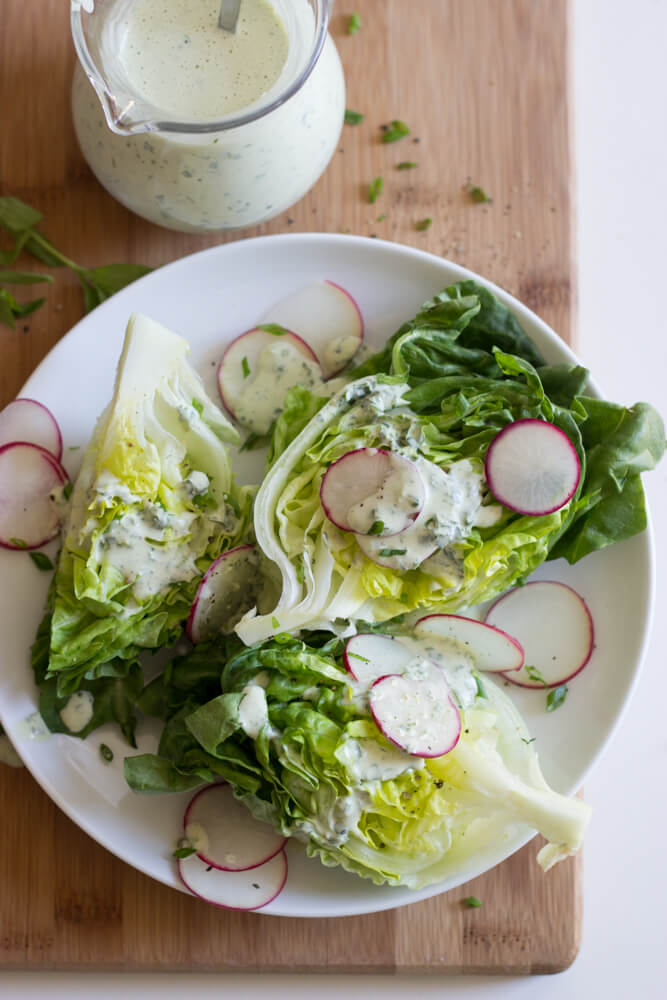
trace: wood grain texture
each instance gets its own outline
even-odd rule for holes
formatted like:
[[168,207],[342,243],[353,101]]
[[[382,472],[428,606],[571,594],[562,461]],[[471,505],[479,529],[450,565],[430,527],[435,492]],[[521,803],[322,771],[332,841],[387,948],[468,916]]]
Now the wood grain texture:
[[[239,233],[203,237],[171,233],[136,218],[113,201],[94,180],[76,147],[68,105],[73,56],[65,2],[41,0],[39,14],[22,0],[3,0],[3,30],[0,34],[0,193],[18,195],[44,211],[44,231],[72,258],[89,265],[131,260],[156,266],[210,245],[264,233],[292,231],[354,232],[417,246],[472,268],[520,297],[567,339],[572,339],[573,287],[567,0],[354,0],[365,26],[359,34],[347,37],[341,4],[331,27],[345,66],[349,107],[366,114],[362,125],[345,127],[337,153],[325,175],[298,205],[269,224]],[[577,953],[581,924],[581,860],[570,860],[543,876],[535,862],[536,841],[488,874],[435,899],[377,915],[327,920],[301,920],[222,912],[147,879],[96,845],[55,807],[26,772],[0,767],[0,806],[5,822],[0,854],[0,968],[414,972],[555,972],[567,966]],[[0,326],[0,406],[15,395],[33,368],[82,314],[81,296],[73,276],[58,270],[45,307],[11,331]],[[382,144],[380,126],[396,117],[410,123],[411,136],[395,144]],[[376,175],[384,177],[384,193],[375,205],[367,204],[367,186]],[[493,197],[490,204],[473,204],[466,187],[469,183],[479,184]],[[471,894],[483,900],[482,909],[466,910],[461,900]],[[395,171],[400,160],[418,161],[415,170]],[[415,229],[424,217],[434,221],[425,232]]]

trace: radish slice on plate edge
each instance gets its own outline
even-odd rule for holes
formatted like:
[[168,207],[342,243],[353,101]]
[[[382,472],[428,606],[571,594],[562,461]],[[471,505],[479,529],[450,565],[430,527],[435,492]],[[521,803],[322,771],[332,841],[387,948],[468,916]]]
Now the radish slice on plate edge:
[[[518,637],[524,649],[526,664],[520,671],[502,674],[506,680],[520,687],[536,689],[547,689],[556,687],[575,677],[589,662],[595,647],[595,630],[592,616],[584,598],[572,587],[558,581],[530,581],[522,587],[516,588],[501,596],[489,609],[485,619],[488,624],[496,624]],[[531,677],[531,670],[537,672]]]
[[51,492],[67,483],[69,478],[66,471],[50,451],[31,443],[15,442],[0,446],[0,546],[13,550],[35,549],[45,544],[57,535],[61,525],[61,515],[51,498]]
[[29,443],[37,445],[50,452],[59,462],[62,458],[63,444],[60,428],[53,414],[42,402],[26,397],[19,397],[9,403],[0,413],[0,446],[12,443]]
[[182,882],[192,894],[217,907],[235,910],[257,910],[267,905],[275,899],[284,887],[288,873],[287,857],[283,849],[265,863],[253,869],[244,871],[223,871],[207,865],[196,854],[178,860],[178,873]]

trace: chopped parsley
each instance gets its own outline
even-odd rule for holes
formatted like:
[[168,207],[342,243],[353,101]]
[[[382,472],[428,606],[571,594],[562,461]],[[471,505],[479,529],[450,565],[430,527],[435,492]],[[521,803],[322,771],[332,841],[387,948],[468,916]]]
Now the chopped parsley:
[[190,857],[196,853],[195,848],[191,846],[187,847],[179,847],[173,851],[173,857],[177,859],[184,859]]
[[285,327],[274,323],[259,324],[256,328],[257,329],[267,332],[275,336],[283,336],[288,334],[290,332]]
[[376,202],[382,191],[383,185],[383,178],[379,176],[373,180],[369,186],[368,195],[368,200],[371,204]]
[[561,706],[564,702],[567,695],[568,689],[566,684],[562,684],[549,692],[546,702],[546,708],[547,712],[552,712]]
[[368,531],[368,535],[380,535],[384,530],[385,526],[383,520],[375,520],[371,526]]
[[280,627],[280,623],[276,617],[272,615],[271,623],[273,628],[275,629],[279,629]]
[[63,497],[68,501],[73,491],[73,483],[70,481],[64,485],[63,490]]
[[29,556],[38,569],[45,571],[49,571],[54,569],[54,565],[50,558],[44,552],[29,552]]
[[481,900],[478,897],[472,896],[464,898],[463,903],[467,908],[479,908],[483,905]]
[[344,123],[348,125],[357,125],[361,124],[364,120],[364,114],[358,112],[350,109],[346,109],[344,117]]
[[353,35],[359,32],[363,26],[362,20],[358,12],[353,12],[348,19],[347,28],[347,35]]
[[433,222],[433,218],[426,218],[416,222],[415,227],[417,231],[424,231],[430,228]]
[[107,744],[101,743],[99,747],[100,754],[103,759],[107,762],[112,762],[114,756],[113,752]]
[[396,549],[384,548],[379,551],[379,555],[384,558],[406,554],[407,549]]
[[384,221],[387,217],[386,213],[383,213],[378,216],[377,217],[376,222],[380,222]]
[[244,379],[250,375],[250,369],[247,357],[243,356],[241,363],[242,369]]
[[395,119],[388,125],[382,126],[383,133],[382,138],[382,143],[392,143],[401,139],[410,134],[410,129],[404,121]]
[[395,165],[395,169],[401,171],[417,168],[418,164],[413,161],[401,161]]
[[530,680],[531,680],[545,687],[548,685],[539,670],[535,667],[531,665],[525,665],[524,668]]
[[482,187],[470,184],[468,188],[472,201],[476,203],[489,203],[493,200]]

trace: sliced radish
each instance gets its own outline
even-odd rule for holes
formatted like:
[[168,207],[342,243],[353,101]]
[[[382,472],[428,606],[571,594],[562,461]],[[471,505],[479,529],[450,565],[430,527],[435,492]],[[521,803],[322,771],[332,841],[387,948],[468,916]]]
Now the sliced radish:
[[270,860],[261,866],[249,870],[236,872],[225,871],[209,866],[196,855],[178,861],[179,875],[184,884],[194,895],[218,907],[237,910],[255,910],[265,906],[278,896],[286,882],[288,870],[286,854],[282,850]]
[[520,671],[504,675],[508,681],[523,687],[537,688],[554,687],[565,682],[580,672],[590,659],[594,646],[594,627],[590,612],[583,598],[568,585],[554,581],[535,581],[513,590],[502,596],[489,610],[486,617],[486,623],[501,628],[517,637],[524,649],[525,665]]
[[320,489],[320,498],[327,517],[342,530],[375,537],[387,537],[405,530],[418,516],[423,506],[425,495],[424,483],[415,463],[399,454],[381,449],[362,448],[345,454],[329,467],[323,478]]
[[526,515],[544,515],[559,510],[572,498],[579,484],[581,469],[576,449],[566,434],[559,428],[543,420],[523,419],[509,424],[498,433],[488,448],[485,461],[485,474],[489,487],[495,498],[507,508]]
[[269,824],[257,820],[243,803],[234,797],[231,787],[226,784],[217,784],[206,787],[194,795],[187,808],[184,818],[184,830],[186,839],[196,848],[198,857],[206,864],[224,871],[243,871],[263,865],[277,854],[285,845],[287,838],[275,832]]
[[10,443],[29,443],[36,444],[52,454],[59,462],[62,456],[62,437],[58,423],[49,409],[43,404],[33,399],[20,397],[8,404],[0,413],[0,446]]
[[449,687],[441,671],[433,665],[423,663],[413,672],[389,675],[378,679],[372,686],[369,697],[370,710],[379,729],[396,746],[416,756],[429,758],[442,756],[454,748],[460,736],[461,722],[459,710],[451,698]]
[[257,601],[258,585],[261,579],[259,551],[254,547],[248,544],[239,546],[220,555],[210,566],[202,578],[190,611],[186,626],[186,633],[191,642],[198,643],[217,634],[229,634],[247,611],[254,607]]
[[52,494],[68,481],[68,475],[58,461],[50,452],[35,444],[18,442],[0,446],[0,546],[11,549],[37,549],[57,535],[62,521],[62,507],[55,502]]
[[524,661],[524,651],[519,642],[500,628],[467,617],[450,614],[433,614],[420,619],[414,627],[414,634],[421,639],[433,637],[462,645],[473,659],[478,669],[489,672],[503,672],[520,670]]
[[[288,348],[290,356],[297,360],[302,359],[312,365],[318,365],[317,355],[302,338],[286,328],[283,333],[254,328],[242,334],[229,344],[222,357],[217,370],[217,381],[222,402],[231,416],[237,419],[237,412],[244,393],[257,374],[262,354],[267,350]],[[281,381],[281,392],[283,396],[292,385],[303,384],[303,375],[298,364],[292,365],[294,380],[288,385],[286,380]]]
[[277,323],[299,335],[313,348],[321,365],[324,378],[329,378],[343,370],[357,351],[363,339],[363,320],[356,302],[346,290],[332,281],[326,280],[316,282],[302,288],[270,308],[266,314],[264,322]]
[[384,634],[360,633],[347,640],[344,655],[344,663],[349,673],[359,682],[365,685],[370,685],[381,676],[401,673],[415,657],[415,653],[398,638]]

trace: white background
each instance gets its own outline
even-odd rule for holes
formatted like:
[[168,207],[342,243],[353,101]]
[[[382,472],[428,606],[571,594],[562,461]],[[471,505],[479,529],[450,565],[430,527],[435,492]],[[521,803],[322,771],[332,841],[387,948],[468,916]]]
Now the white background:
[[[268,996],[286,998],[397,996],[488,998],[585,998],[600,994],[607,1000],[636,996],[654,1000],[667,994],[667,923],[664,905],[667,895],[667,673],[664,653],[667,642],[667,460],[646,481],[656,536],[657,602],[652,638],[640,683],[613,742],[586,785],[586,798],[595,810],[585,849],[584,928],[582,948],[571,969],[556,976],[524,979],[491,978],[337,977],[289,976],[0,974],[0,995],[10,998],[81,997],[193,998]],[[574,28],[579,294],[579,353],[609,397],[626,404],[645,398],[667,415],[667,334],[664,305],[667,225],[667,0],[573,0]]]

